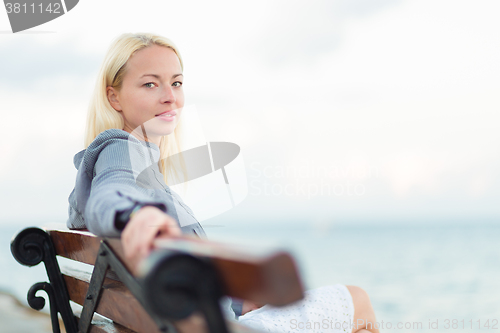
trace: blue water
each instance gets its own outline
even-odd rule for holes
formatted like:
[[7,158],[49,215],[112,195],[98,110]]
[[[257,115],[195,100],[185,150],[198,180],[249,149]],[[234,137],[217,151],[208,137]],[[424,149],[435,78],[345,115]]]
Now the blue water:
[[[256,247],[267,246],[286,248],[294,255],[305,286],[309,288],[338,283],[361,286],[369,294],[379,322],[384,321],[384,331],[476,332],[480,324],[482,332],[500,329],[500,247],[497,243],[500,238],[500,226],[483,225],[467,226],[327,226],[312,228],[306,226],[286,228],[276,225],[244,226],[231,226],[205,228],[210,239],[251,245]],[[33,283],[46,280],[46,275],[43,267],[23,267],[12,258],[9,245],[11,237],[19,227],[0,227],[0,263],[2,270],[0,277],[0,289],[10,291],[25,303],[26,292]],[[400,322],[408,328],[397,329],[396,325]],[[429,328],[429,324],[437,322],[437,329]],[[388,321],[393,325],[392,330],[387,327]]]

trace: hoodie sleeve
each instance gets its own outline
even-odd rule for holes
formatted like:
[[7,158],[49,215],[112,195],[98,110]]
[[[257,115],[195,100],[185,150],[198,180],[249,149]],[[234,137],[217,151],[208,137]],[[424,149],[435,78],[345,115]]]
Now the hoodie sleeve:
[[113,129],[101,132],[86,150],[79,167],[77,178],[87,178],[87,186],[82,186],[76,194],[80,212],[83,212],[85,223],[89,231],[99,236],[108,237],[119,237],[122,233],[115,226],[114,222],[116,213],[131,208],[137,203],[154,205],[166,212],[167,209],[165,203],[148,195],[144,188],[138,185],[136,181],[138,174],[154,162],[151,156],[152,150],[159,156],[159,148],[154,145],[145,150],[143,144],[123,130]]

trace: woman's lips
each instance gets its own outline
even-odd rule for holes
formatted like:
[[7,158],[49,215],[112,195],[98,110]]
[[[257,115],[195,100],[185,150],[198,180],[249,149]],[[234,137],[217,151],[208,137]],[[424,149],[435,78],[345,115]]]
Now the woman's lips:
[[169,111],[166,111],[161,113],[155,116],[167,115],[171,115],[175,116],[176,114],[177,113],[173,110]]
[[173,121],[176,114],[176,112],[174,111],[166,111],[168,112],[164,112],[158,115],[155,116],[159,118],[162,120],[167,121]]

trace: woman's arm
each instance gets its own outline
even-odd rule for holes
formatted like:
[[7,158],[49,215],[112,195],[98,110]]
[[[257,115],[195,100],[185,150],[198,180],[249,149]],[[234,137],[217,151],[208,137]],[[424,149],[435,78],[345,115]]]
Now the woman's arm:
[[[136,179],[137,175],[150,164],[145,158],[144,148],[138,140],[134,139],[128,140],[128,134],[124,131],[115,129],[102,132],[87,149],[80,165],[77,183],[78,187],[76,199],[78,205],[84,216],[85,223],[89,231],[99,236],[114,237],[120,237],[121,231],[115,224],[116,214],[133,208],[138,204],[145,205],[152,205],[158,207],[161,211],[166,212],[167,208],[164,202],[153,198],[147,189],[137,184]],[[89,180],[85,182],[82,177]],[[85,187],[89,187],[86,192]]]
[[[79,171],[86,172],[88,177],[92,179],[89,194],[84,209],[84,219],[89,231],[99,236],[116,237],[121,236],[126,258],[135,269],[143,258],[147,256],[153,247],[153,239],[160,237],[176,236],[182,234],[177,221],[166,213],[167,208],[164,202],[155,199],[148,195],[151,190],[138,185],[136,181],[137,174],[148,166],[144,153],[144,148],[138,140],[128,140],[124,131],[119,131],[114,137],[97,140],[95,144],[88,148],[81,165]],[[123,230],[115,224],[115,217],[121,212],[130,210],[138,205],[144,206],[134,213]]]

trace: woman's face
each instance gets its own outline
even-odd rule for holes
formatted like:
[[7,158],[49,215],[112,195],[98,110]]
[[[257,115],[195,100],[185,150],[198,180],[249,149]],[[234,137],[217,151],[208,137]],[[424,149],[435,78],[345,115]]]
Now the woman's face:
[[108,99],[115,110],[121,112],[124,119],[124,130],[135,135],[139,134],[139,138],[144,140],[140,126],[144,124],[148,140],[159,145],[160,137],[171,134],[174,130],[179,120],[184,102],[184,95],[182,86],[183,78],[180,62],[177,56],[173,50],[164,46],[153,45],[140,50],[132,55],[125,66],[125,72],[120,90],[107,86]]

